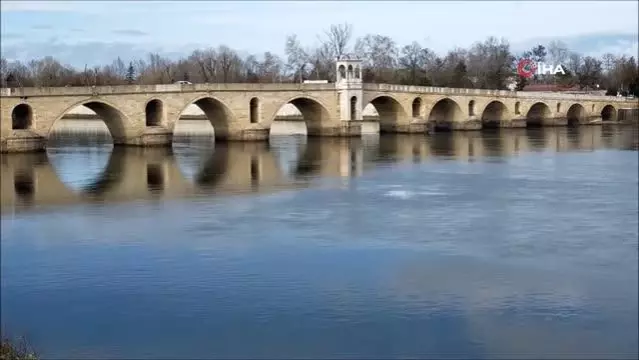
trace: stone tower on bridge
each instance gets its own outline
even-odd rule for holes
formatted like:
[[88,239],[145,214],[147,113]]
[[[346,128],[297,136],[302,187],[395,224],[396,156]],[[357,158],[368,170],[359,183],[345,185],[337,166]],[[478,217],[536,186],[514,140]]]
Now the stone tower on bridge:
[[353,121],[362,120],[362,111],[363,107],[362,103],[363,97],[362,74],[362,61],[351,55],[346,55],[336,59],[336,88],[338,95],[340,119],[343,121]]

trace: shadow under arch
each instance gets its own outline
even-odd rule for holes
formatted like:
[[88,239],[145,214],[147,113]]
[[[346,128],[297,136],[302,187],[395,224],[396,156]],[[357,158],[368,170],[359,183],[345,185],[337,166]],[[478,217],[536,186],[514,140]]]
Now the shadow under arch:
[[539,127],[543,125],[545,119],[549,119],[551,115],[551,111],[549,106],[542,102],[537,102],[531,106],[526,115],[526,123],[527,127]]
[[614,106],[613,106],[609,104],[603,107],[601,111],[601,117],[602,121],[616,121],[617,117],[617,111]]
[[435,130],[451,130],[454,122],[461,118],[463,112],[458,103],[449,98],[444,98],[437,101],[430,111],[428,118],[428,122],[432,124]]
[[64,110],[54,121],[49,129],[48,128],[47,138],[51,138],[51,134],[55,126],[64,116],[77,107],[84,106],[96,113],[100,119],[104,122],[114,143],[116,143],[126,138],[126,130],[125,125],[127,118],[116,106],[104,100],[98,99],[86,99],[72,105]]
[[400,102],[390,95],[379,95],[371,100],[364,107],[364,108],[370,104],[374,107],[378,114],[381,133],[393,133],[396,125],[409,122],[407,114]]
[[215,141],[223,141],[228,140],[230,136],[229,127],[230,123],[235,120],[235,116],[231,109],[222,101],[210,95],[206,95],[204,96],[198,96],[187,103],[177,115],[177,117],[173,123],[173,131],[175,131],[175,126],[182,116],[186,109],[193,105],[197,106],[206,116],[213,128],[214,132]]
[[275,112],[269,121],[269,126],[271,126],[278,116],[279,112],[283,109],[285,105],[290,104],[297,108],[301,114],[307,129],[307,136],[316,136],[321,135],[322,128],[331,121],[331,116],[325,105],[319,100],[305,95],[301,95],[289,99],[276,108]]
[[577,125],[584,122],[586,117],[586,110],[581,104],[575,103],[569,107],[568,111],[566,116],[568,125],[572,126]]
[[415,98],[412,103],[411,107],[412,113],[412,117],[415,118],[421,118],[422,114],[422,106],[423,102],[421,98],[422,97],[415,97]]
[[25,103],[19,103],[11,110],[12,130],[25,130],[31,128],[33,125],[33,109],[29,104]]
[[510,118],[510,113],[507,108],[505,104],[498,100],[494,100],[487,104],[482,112],[481,119],[482,123],[482,127],[487,128],[499,128],[502,122]]
[[161,126],[164,122],[164,103],[161,99],[153,98],[146,102],[145,107],[145,126]]

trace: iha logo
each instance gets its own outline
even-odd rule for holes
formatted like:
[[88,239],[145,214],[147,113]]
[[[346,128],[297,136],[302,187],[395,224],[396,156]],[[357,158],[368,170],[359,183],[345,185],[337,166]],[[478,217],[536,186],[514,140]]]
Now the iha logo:
[[551,64],[546,64],[542,62],[535,62],[529,59],[521,59],[518,64],[517,69],[518,75],[525,78],[531,78],[535,75],[545,75],[550,74],[555,75],[559,73],[566,75],[562,65],[558,65],[554,66]]

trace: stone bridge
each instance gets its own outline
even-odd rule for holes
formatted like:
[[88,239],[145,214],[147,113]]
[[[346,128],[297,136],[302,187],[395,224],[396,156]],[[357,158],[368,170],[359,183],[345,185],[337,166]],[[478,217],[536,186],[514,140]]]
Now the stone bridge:
[[[55,166],[55,151],[21,154],[0,154],[0,207],[3,213],[14,211],[28,211],[42,208],[87,203],[114,203],[140,200],[147,201],[205,196],[228,196],[242,194],[262,194],[311,187],[311,179],[319,177],[351,179],[377,167],[379,162],[427,161],[440,158],[473,161],[484,156],[510,156],[533,151],[551,150],[555,151],[590,150],[601,148],[622,148],[635,149],[639,146],[635,134],[629,131],[618,137],[605,132],[616,131],[607,127],[555,127],[540,129],[531,135],[529,129],[512,129],[502,136],[484,136],[477,132],[457,132],[447,136],[429,138],[416,134],[381,137],[311,139],[294,151],[287,150],[287,154],[279,154],[266,143],[233,142],[216,144],[213,150],[199,156],[185,155],[188,159],[199,158],[199,165],[190,170],[179,164],[185,161],[181,154],[169,147],[142,148],[138,147],[114,147],[103,169],[92,179],[87,179],[85,186],[72,188],[59,177],[60,169]],[[296,154],[291,168],[287,169],[282,165],[283,155]]]
[[[42,150],[54,124],[78,106],[84,106],[95,112],[106,124],[115,144],[143,146],[171,145],[173,130],[183,111],[194,104],[202,110],[213,126],[217,140],[267,140],[271,126],[281,108],[287,104],[293,104],[300,112],[306,124],[308,136],[359,136],[363,133],[393,132],[398,133],[424,133],[428,128],[466,130],[492,126],[507,127],[524,127],[528,125],[548,125],[583,124],[614,119],[620,108],[638,108],[638,102],[612,97],[564,94],[547,94],[469,89],[460,89],[362,83],[359,74],[360,62],[355,60],[338,61],[338,75],[336,83],[288,84],[193,84],[42,88],[2,89],[0,101],[0,151],[7,152]],[[375,108],[374,116],[367,116],[363,110],[369,105]]]

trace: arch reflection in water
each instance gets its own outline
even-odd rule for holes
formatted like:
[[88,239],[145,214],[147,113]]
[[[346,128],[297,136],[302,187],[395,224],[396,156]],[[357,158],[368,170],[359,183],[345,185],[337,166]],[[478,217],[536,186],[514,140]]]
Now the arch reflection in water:
[[2,193],[0,197],[3,211],[12,208],[26,209],[35,206],[51,206],[153,199],[184,198],[195,196],[228,195],[304,188],[316,183],[318,178],[333,177],[350,178],[359,176],[383,164],[399,162],[417,162],[437,160],[477,161],[482,158],[497,159],[532,151],[590,151],[602,148],[637,149],[639,131],[635,128],[612,126],[599,127],[512,129],[490,132],[465,132],[442,133],[431,136],[411,135],[381,136],[373,139],[359,138],[300,139],[295,141],[263,143],[224,143],[193,148],[132,148],[120,147],[104,149],[61,148],[48,153],[26,154],[1,154]]
[[302,147],[302,150],[299,155],[296,166],[292,174],[297,179],[306,179],[319,176],[324,177],[330,177],[334,176],[345,177],[352,177],[361,175],[363,163],[363,154],[362,139],[358,138],[329,138],[323,139],[309,138]]

